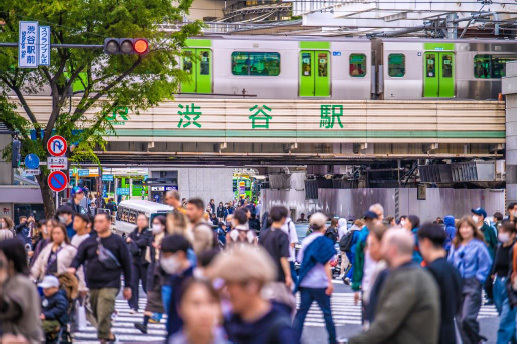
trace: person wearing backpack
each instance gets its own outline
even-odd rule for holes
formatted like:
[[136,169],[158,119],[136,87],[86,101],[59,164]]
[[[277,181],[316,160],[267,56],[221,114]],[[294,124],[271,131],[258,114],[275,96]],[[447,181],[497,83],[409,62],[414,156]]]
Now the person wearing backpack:
[[341,278],[345,284],[349,285],[353,274],[353,266],[355,259],[355,251],[356,245],[359,239],[361,230],[365,225],[364,221],[360,220],[356,220],[350,229],[350,231],[341,237],[339,243],[340,249],[346,256],[350,264],[350,268],[347,272],[342,270],[342,274]]
[[326,237],[332,241],[334,243],[336,243],[338,239],[338,219],[332,217],[331,224],[327,229],[325,236]]

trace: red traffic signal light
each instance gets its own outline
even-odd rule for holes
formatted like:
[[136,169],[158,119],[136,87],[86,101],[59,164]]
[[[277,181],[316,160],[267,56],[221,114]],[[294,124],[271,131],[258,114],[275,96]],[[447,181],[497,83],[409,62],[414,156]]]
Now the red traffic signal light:
[[141,38],[135,38],[137,39],[129,38],[106,38],[104,42],[104,54],[136,54],[143,55],[149,52],[149,44],[147,39]]

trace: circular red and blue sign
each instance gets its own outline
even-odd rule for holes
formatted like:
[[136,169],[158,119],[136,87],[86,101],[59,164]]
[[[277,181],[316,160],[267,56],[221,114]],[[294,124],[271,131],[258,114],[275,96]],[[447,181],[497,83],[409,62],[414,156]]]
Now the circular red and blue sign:
[[66,188],[68,183],[68,179],[65,173],[61,171],[52,171],[48,177],[48,182],[49,186],[53,191],[58,192],[62,191]]
[[49,153],[53,156],[62,156],[66,153],[67,147],[67,142],[62,136],[56,135],[50,138],[47,143],[47,149]]

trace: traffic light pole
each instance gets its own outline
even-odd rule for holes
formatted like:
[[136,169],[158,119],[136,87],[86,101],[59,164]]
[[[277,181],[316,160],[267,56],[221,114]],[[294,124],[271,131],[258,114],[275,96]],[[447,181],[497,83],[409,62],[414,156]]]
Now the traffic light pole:
[[[105,47],[102,45],[98,45],[78,44],[51,44],[51,48],[69,48],[90,49],[102,49]],[[0,42],[0,47],[11,47],[15,48],[18,47],[18,43],[2,42]]]

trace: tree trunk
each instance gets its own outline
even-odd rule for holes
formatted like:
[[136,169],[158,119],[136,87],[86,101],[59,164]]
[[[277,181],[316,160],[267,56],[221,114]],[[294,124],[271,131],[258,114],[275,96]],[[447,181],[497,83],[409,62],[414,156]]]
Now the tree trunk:
[[54,217],[56,209],[55,204],[54,192],[50,188],[47,181],[47,175],[42,174],[36,177],[39,184],[42,196],[45,214],[46,219],[50,219],[50,218]]

